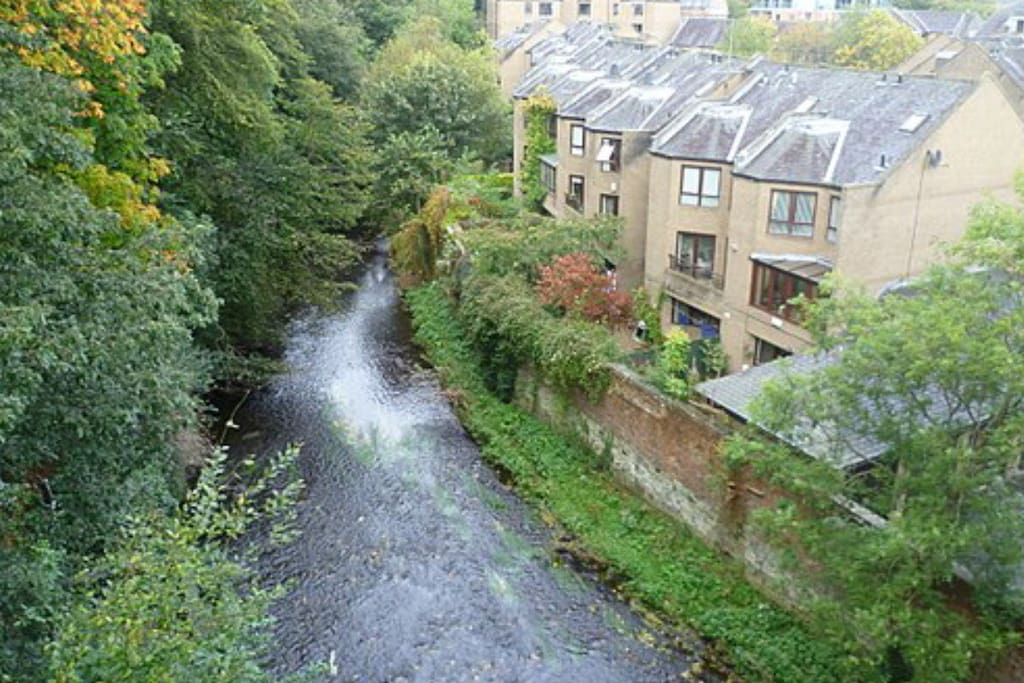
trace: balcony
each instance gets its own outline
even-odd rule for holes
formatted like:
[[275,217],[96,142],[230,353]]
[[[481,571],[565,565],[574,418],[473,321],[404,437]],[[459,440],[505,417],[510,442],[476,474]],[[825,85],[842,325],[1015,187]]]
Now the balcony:
[[715,273],[711,267],[697,265],[691,261],[682,260],[674,254],[669,254],[669,269],[674,272],[702,282],[718,290],[724,289],[724,276],[720,273]]
[[724,273],[717,273],[705,266],[699,266],[687,260],[682,260],[674,254],[669,254],[669,266],[665,273],[665,287],[667,292],[677,298],[707,307],[719,307],[723,305]]
[[567,193],[565,196],[565,202],[567,206],[582,214],[583,212],[583,196],[575,193]]

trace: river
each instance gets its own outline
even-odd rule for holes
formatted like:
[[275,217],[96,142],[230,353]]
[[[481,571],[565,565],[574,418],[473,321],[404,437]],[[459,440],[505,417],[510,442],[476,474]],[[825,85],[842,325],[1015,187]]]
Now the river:
[[515,681],[652,682],[719,679],[694,671],[692,678],[682,678],[696,661],[585,572],[561,565],[551,553],[551,531],[488,468],[446,401],[434,372],[424,366],[411,339],[409,324],[381,250],[366,265],[358,288],[335,314],[309,314],[292,324],[286,348],[289,371],[242,405],[234,420],[241,425],[230,440],[236,451],[267,452],[291,442],[302,442],[301,469],[308,486],[299,510],[300,540],[269,555],[261,569],[266,577],[294,582],[277,607],[271,667],[281,676],[314,662],[331,662],[330,681]]

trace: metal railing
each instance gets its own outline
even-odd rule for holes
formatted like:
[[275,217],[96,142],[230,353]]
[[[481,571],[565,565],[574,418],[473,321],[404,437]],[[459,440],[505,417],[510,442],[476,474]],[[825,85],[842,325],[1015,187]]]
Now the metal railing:
[[714,272],[712,267],[699,265],[689,260],[680,259],[676,254],[669,254],[669,268],[674,272],[682,274],[696,280],[709,284],[716,289],[722,290],[724,287],[724,278],[722,274]]

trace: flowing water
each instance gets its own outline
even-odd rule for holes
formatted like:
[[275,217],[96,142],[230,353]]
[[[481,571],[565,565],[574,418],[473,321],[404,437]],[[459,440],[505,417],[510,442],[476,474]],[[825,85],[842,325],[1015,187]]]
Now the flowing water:
[[[264,452],[302,441],[301,465],[308,489],[300,506],[301,539],[271,554],[262,568],[269,577],[293,581],[293,589],[278,605],[272,666],[282,676],[314,662],[331,662],[331,681],[514,681],[655,682],[680,680],[695,662],[591,576],[559,564],[550,552],[550,531],[487,467],[445,400],[433,371],[424,368],[410,339],[409,325],[381,252],[367,264],[360,286],[339,313],[310,316],[295,323],[289,335],[287,358],[291,370],[243,405],[234,420],[242,425],[230,440],[238,451]],[[691,680],[718,680],[695,672]]]

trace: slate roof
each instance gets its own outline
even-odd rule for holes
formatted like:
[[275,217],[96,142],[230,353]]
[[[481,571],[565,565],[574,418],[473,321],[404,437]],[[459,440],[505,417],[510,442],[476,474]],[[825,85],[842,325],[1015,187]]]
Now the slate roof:
[[587,114],[587,127],[597,130],[620,131],[657,131],[665,125],[680,111],[693,103],[695,98],[705,89],[716,84],[737,70],[733,63],[710,58],[706,55],[685,53],[672,55],[670,59],[651,64],[633,77],[634,85]]
[[668,45],[684,49],[713,49],[725,38],[729,25],[729,18],[690,17],[682,20],[680,26],[668,41]]
[[1020,17],[1024,18],[1024,2],[1017,2],[1017,3],[1006,5],[999,8],[985,20],[977,30],[974,37],[979,40],[986,40],[999,39],[1015,35],[1010,33],[1007,29],[1006,22],[1013,17]]
[[920,35],[927,36],[934,34],[941,34],[963,39],[972,37],[981,27],[983,22],[980,16],[973,12],[942,11],[932,10],[915,10],[891,8],[890,11],[894,16]]
[[[840,363],[842,349],[827,352],[817,351],[792,356],[750,368],[745,371],[698,384],[694,391],[741,421],[757,424],[751,417],[755,401],[768,381],[784,381],[788,377],[805,377]],[[825,461],[840,469],[855,469],[878,459],[888,450],[888,446],[868,431],[844,429],[834,424],[813,423],[806,419],[786,434],[767,430],[774,436],[812,457]],[[965,405],[954,401],[937,387],[929,387],[920,392],[912,412],[893,399],[880,398],[878,403],[865,403],[863,407],[877,416],[881,424],[889,414],[902,420],[909,413],[917,414],[920,426],[943,424],[955,430],[985,419],[988,410],[983,404]]]
[[591,84],[574,98],[566,102],[560,107],[558,112],[560,116],[571,118],[585,119],[587,115],[624,91],[632,84],[626,79],[604,78]]
[[539,20],[518,28],[512,32],[496,39],[493,43],[494,48],[505,56],[521,46],[531,37],[540,31],[549,23],[548,20]]
[[526,73],[512,93],[515,98],[530,97],[543,87],[561,105],[572,100],[592,83],[600,78],[630,72],[649,59],[653,51],[640,43],[615,39],[605,27],[597,31],[577,29],[581,24],[574,24],[563,35],[542,41],[538,46],[545,56],[537,60],[536,47],[533,54],[537,64]]
[[1019,45],[1014,47],[1001,47],[992,51],[991,55],[993,60],[1000,68],[1019,88],[1024,89],[1024,45]]
[[[834,353],[813,353],[796,355],[761,365],[754,366],[744,371],[698,384],[694,391],[743,422],[751,422],[753,405],[766,383],[790,375],[805,376],[835,364],[839,357]],[[797,436],[772,433],[778,438],[813,457],[827,461],[840,469],[852,469],[877,459],[883,455],[887,449],[885,445],[867,435],[855,435],[845,434],[839,437],[820,428],[807,428]]]
[[[919,77],[882,76],[873,72],[806,67],[789,67],[764,62],[757,66],[750,86],[739,91],[728,104],[749,109],[747,120],[721,121],[725,113],[741,111],[709,107],[687,110],[659,134],[652,146],[652,152],[668,157],[713,161],[736,161],[736,174],[773,181],[837,185],[879,182],[889,168],[903,161],[974,87],[971,83]],[[900,131],[901,126],[914,114],[925,116],[923,123],[913,132]],[[881,166],[881,155],[886,156],[886,167]]]

